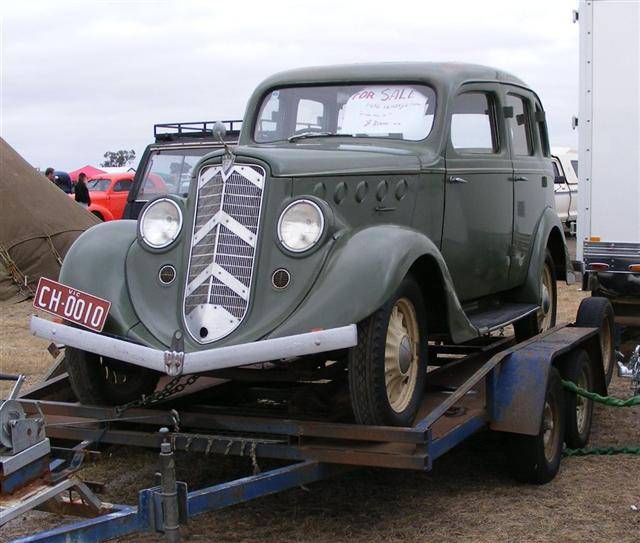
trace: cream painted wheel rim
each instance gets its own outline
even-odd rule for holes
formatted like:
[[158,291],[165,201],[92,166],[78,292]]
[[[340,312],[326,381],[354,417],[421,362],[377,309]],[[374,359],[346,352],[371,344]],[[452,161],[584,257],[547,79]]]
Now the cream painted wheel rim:
[[602,355],[603,368],[605,376],[608,375],[611,365],[614,363],[612,355],[612,337],[613,333],[611,321],[609,317],[606,317],[603,322],[602,331],[600,335],[600,339]]
[[406,298],[400,298],[394,305],[392,309],[387,330],[385,352],[385,383],[388,399],[391,407],[395,412],[400,413],[404,411],[410,403],[415,391],[418,379],[419,363],[418,347],[420,342],[420,335],[415,306]]
[[541,280],[541,307],[537,314],[539,331],[545,331],[551,328],[553,312],[553,278],[550,266],[545,263]]
[[[582,396],[576,394],[576,424],[578,432],[582,435],[586,433],[588,421],[588,412],[590,400]],[[577,386],[584,389],[589,389],[589,382],[587,374],[587,369],[583,367],[578,381]]]
[[557,426],[559,422],[559,415],[556,404],[547,400],[545,403],[543,415],[543,434],[544,454],[547,462],[552,463],[554,460],[556,449],[557,451],[559,437],[557,429]]

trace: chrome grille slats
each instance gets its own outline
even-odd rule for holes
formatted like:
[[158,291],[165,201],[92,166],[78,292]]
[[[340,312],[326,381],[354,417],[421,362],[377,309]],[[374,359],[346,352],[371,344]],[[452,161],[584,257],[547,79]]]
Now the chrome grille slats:
[[183,306],[185,323],[191,336],[200,343],[212,342],[229,334],[242,322],[248,308],[265,177],[265,171],[259,166],[236,164],[226,173],[221,166],[204,167],[198,174],[198,190],[188,271]]

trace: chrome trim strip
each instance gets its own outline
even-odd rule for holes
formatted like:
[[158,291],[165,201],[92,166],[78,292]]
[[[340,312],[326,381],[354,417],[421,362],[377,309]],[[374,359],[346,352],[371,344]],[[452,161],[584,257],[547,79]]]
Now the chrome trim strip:
[[33,335],[84,350],[171,375],[201,373],[213,370],[246,365],[337,350],[352,347],[357,344],[357,326],[353,324],[342,327],[222,347],[187,353],[159,350],[43,319],[33,315],[30,322],[30,329]]

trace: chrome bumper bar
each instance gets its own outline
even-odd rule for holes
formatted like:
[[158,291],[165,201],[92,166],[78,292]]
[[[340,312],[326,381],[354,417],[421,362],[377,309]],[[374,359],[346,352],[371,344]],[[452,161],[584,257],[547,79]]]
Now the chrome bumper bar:
[[351,347],[357,345],[357,328],[355,324],[342,327],[259,341],[187,353],[172,351],[164,351],[46,320],[35,316],[31,316],[30,329],[32,334],[42,338],[104,356],[175,376],[183,374],[191,374],[276,360],[331,351]]

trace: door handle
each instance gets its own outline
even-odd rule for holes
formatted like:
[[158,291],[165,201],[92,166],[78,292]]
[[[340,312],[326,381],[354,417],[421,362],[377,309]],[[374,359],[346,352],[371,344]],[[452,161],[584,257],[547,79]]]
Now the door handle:
[[516,176],[512,177],[512,179],[514,182],[526,181],[525,182],[529,180],[527,177],[523,176]]
[[465,184],[469,182],[465,179],[461,177],[455,176],[449,176],[448,181],[452,184]]

